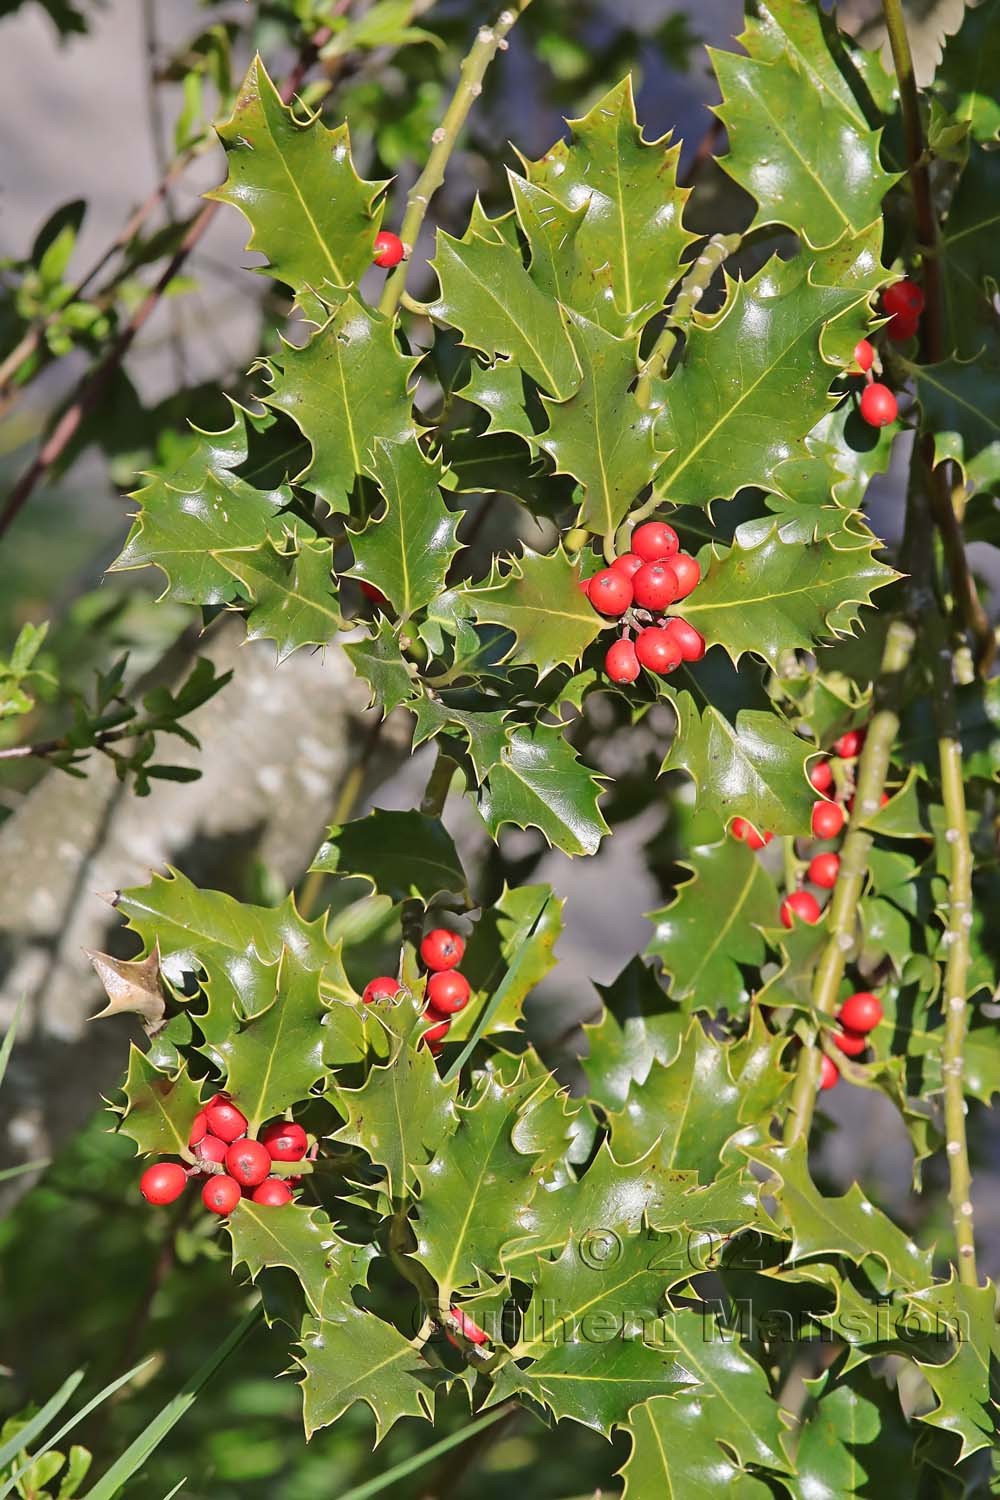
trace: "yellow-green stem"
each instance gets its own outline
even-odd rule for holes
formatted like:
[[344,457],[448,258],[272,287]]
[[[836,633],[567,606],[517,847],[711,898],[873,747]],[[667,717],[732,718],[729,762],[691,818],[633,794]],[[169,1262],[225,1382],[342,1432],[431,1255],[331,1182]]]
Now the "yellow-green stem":
[[718,234],[712,236],[684,278],[667,316],[666,322],[641,369],[636,387],[636,397],[642,409],[648,409],[652,402],[653,382],[662,372],[676,343],[679,331],[687,326],[698,304],[716,272],[726,259],[739,247],[741,236]]
[[[409,195],[399,235],[409,253],[416,244],[431,198],[443,182],[448,161],[474,102],[481,92],[483,78],[497,51],[506,46],[507,36],[532,0],[514,0],[498,17],[494,25],[480,27],[474,44],[461,66],[459,82],[440,125],[432,136],[432,148],[425,166]],[[404,259],[387,280],[379,306],[385,316],[392,317],[397,309],[406,285],[408,261]]]

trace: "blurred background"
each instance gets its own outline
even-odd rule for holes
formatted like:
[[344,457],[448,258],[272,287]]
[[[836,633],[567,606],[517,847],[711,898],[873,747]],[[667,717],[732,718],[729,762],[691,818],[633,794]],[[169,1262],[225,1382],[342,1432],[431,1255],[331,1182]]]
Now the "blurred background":
[[[298,880],[352,770],[363,776],[362,806],[409,807],[427,779],[425,758],[407,759],[408,722],[387,725],[373,754],[365,702],[338,652],[293,657],[275,673],[270,648],[238,644],[222,618],[200,640],[187,611],[155,603],[153,577],[103,572],[123,544],[137,474],[181,451],[189,415],[209,429],[228,422],[222,390],[245,397],[247,366],[274,343],[290,312],[278,286],[255,272],[242,217],[226,206],[216,213],[56,462],[50,464],[4,537],[0,586],[0,659],[25,623],[51,621],[29,721],[0,719],[0,749],[62,733],[72,701],[127,651],[128,684],[176,683],[199,652],[235,680],[188,721],[202,748],[171,745],[170,763],[203,773],[190,785],[159,780],[143,798],[96,755],[82,781],[31,758],[0,760],[0,1031],[23,996],[27,1007],[0,1098],[0,1164],[49,1163],[0,1184],[0,1415],[45,1399],[71,1369],[86,1367],[86,1393],[152,1353],[142,1375],[73,1434],[105,1465],[214,1347],[247,1305],[210,1225],[140,1208],[129,1145],[109,1135],[99,1095],[113,1091],[127,1055],[128,1024],[89,1022],[101,999],[83,948],[128,952],[101,892],[140,882],[169,860],[199,881],[266,903]],[[276,79],[290,74],[306,23],[325,9],[306,0],[0,0],[0,82],[6,141],[0,214],[0,493],[16,496],[18,479],[170,262],[199,210],[199,195],[225,175],[211,125],[256,47]],[[511,148],[536,157],[629,68],[647,139],[672,129],[685,140],[682,164],[715,228],[745,221],[740,196],[707,157],[725,148],[708,107],[718,98],[704,46],[730,47],[743,22],[736,0],[537,0],[494,67],[432,218],[460,233],[474,192],[498,206]],[[556,1062],[580,1051],[579,1023],[598,1008],[593,982],[608,983],[649,932],[644,914],[670,896],[686,813],[683,786],[648,804],[653,767],[634,734],[610,819],[617,830],[593,861],[547,853],[534,836],[507,832],[497,854],[460,800],[447,819],[485,890],[531,872],[568,898],[559,966],[529,1007],[534,1037]],[[307,1500],[339,1494],[428,1443],[426,1428],[406,1421],[371,1458],[372,1417],[361,1407],[304,1445],[295,1383],[280,1374],[283,1342],[257,1329],[155,1454],[127,1495],[159,1500],[179,1484],[187,1500]],[[347,114],[361,174],[394,178],[386,224],[395,224],[474,27],[492,14],[481,2],[396,5],[438,42],[375,32],[355,56],[329,56],[313,68],[301,93],[334,123]],[[515,1483],[527,1500],[610,1487],[625,1453],[578,1427],[565,1447],[525,1416],[395,1490],[402,1497],[500,1497]],[[866,1092],[862,1104],[833,1100],[824,1158],[830,1186],[857,1178],[893,1212],[909,1212],[910,1145],[890,1109]],[[909,7],[920,70],[931,72],[941,36],[958,26],[962,0],[920,0]],[[987,1173],[977,1213],[988,1275],[1000,1270],[1000,1200]],[[840,23],[877,45],[876,4],[838,5]],[[892,473],[872,500],[873,525],[891,534],[899,493]],[[623,753],[612,722],[603,728],[605,764]],[[443,1429],[468,1419],[456,1398]],[[512,514],[499,505],[495,527],[510,530]],[[85,298],[71,295],[96,264]],[[46,337],[24,350],[41,317]]]

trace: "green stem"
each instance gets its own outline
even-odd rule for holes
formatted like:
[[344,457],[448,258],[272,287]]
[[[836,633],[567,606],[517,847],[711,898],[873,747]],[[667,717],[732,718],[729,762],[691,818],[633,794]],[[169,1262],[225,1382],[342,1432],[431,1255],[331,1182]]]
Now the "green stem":
[[503,1405],[492,1409],[463,1428],[394,1466],[375,1478],[340,1495],[339,1500],[369,1500],[471,1438],[509,1416],[516,1408],[512,1405]]
[[[441,123],[432,135],[432,148],[423,171],[409,194],[400,233],[408,255],[416,244],[431,198],[443,182],[447,164],[475,99],[480,95],[484,76],[497,51],[506,48],[508,35],[531,0],[514,0],[500,15],[492,27],[479,27],[476,40],[461,66],[459,82]],[[404,260],[387,279],[379,306],[381,312],[388,318],[395,315],[406,284],[408,261]]]
[[643,409],[649,409],[653,395],[653,382],[662,372],[676,344],[678,332],[688,325],[698,304],[716,272],[728,257],[739,247],[741,236],[718,234],[712,236],[684,278],[670,310],[664,327],[640,370],[635,396]]
[[[887,634],[872,716],[860,760],[854,805],[850,825],[842,847],[839,873],[827,917],[829,935],[814,976],[812,1000],[819,1013],[832,1016],[836,1009],[847,959],[855,944],[858,911],[867,876],[867,863],[873,837],[862,828],[863,821],[879,808],[889,768],[890,756],[899,726],[898,704],[904,677],[915,646],[916,632],[905,620],[893,620]],[[802,1049],[784,1131],[786,1146],[809,1137],[817,1093],[822,1053],[818,1045]]]

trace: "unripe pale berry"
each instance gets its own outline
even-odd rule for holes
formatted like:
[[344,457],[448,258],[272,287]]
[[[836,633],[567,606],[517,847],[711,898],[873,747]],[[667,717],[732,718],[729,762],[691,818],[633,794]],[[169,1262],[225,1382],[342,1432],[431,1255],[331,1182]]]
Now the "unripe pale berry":
[[435,1011],[444,1016],[459,1012],[469,1003],[470,987],[467,979],[456,970],[433,974],[428,981],[426,992],[428,1001]]
[[836,853],[829,852],[816,855],[811,861],[808,868],[808,878],[810,882],[824,889],[831,889],[835,886],[839,871],[840,859]]
[[636,573],[632,580],[635,602],[639,607],[658,613],[667,608],[677,597],[677,579],[669,562],[662,561],[654,563],[646,563]]
[[658,674],[665,675],[674,670],[680,665],[682,659],[679,647],[675,639],[664,627],[647,627],[639,632],[635,644],[636,655],[641,665]]
[[840,1074],[836,1065],[830,1057],[824,1054],[822,1060],[819,1084],[820,1089],[825,1090],[831,1089],[839,1082]]
[[673,557],[678,552],[679,542],[677,534],[671,526],[662,522],[648,522],[638,527],[633,533],[630,542],[632,552],[636,554],[645,562],[655,562]]
[[208,1132],[207,1114],[205,1109],[199,1111],[193,1119],[188,1142],[189,1146],[193,1147],[199,1144]]
[[277,1121],[266,1127],[261,1136],[261,1141],[272,1160],[287,1161],[301,1160],[305,1156],[308,1145],[308,1138],[302,1126],[295,1122]]
[[825,800],[814,803],[811,818],[811,827],[813,836],[819,839],[830,839],[836,837],[842,831],[845,820],[845,812],[841,804],[830,800]]
[[868,1047],[867,1037],[857,1032],[841,1028],[833,1032],[832,1039],[835,1046],[848,1057],[855,1057],[861,1055]]
[[881,1004],[876,996],[869,992],[856,992],[849,997],[839,1009],[837,1017],[845,1028],[858,1033],[866,1034],[875,1029],[883,1018],[884,1012]]
[[272,1159],[266,1147],[257,1140],[248,1139],[235,1142],[228,1148],[225,1159],[226,1172],[245,1188],[251,1188],[260,1184],[268,1175],[270,1171]]
[[292,1197],[292,1189],[288,1181],[273,1177],[269,1177],[255,1188],[251,1195],[251,1200],[258,1205],[273,1207],[279,1207],[284,1206],[290,1202]]
[[608,567],[593,575],[588,583],[588,597],[593,608],[603,615],[610,617],[617,617],[623,614],[633,603],[633,587],[631,579],[623,572]]
[[871,368],[874,361],[874,349],[871,343],[866,339],[861,339],[856,345],[854,351],[854,361],[861,371],[867,373]]
[[787,929],[791,929],[797,917],[808,924],[815,924],[820,918],[822,912],[813,894],[803,890],[797,890],[790,893],[780,905],[780,920]]
[[221,1164],[224,1160],[228,1147],[226,1142],[210,1134],[205,1136],[195,1149],[199,1158],[205,1161]]
[[875,427],[883,427],[894,422],[898,414],[898,405],[895,396],[884,384],[874,382],[865,388],[860,397],[860,413],[865,422]]
[[239,1109],[228,1100],[221,1100],[210,1103],[206,1110],[206,1119],[209,1131],[212,1135],[228,1144],[243,1136],[246,1132],[248,1123],[246,1118]]
[[689,596],[697,586],[701,578],[700,566],[694,558],[684,552],[679,552],[671,560],[670,565],[677,580],[677,590],[676,599],[680,600]]
[[171,1162],[157,1162],[147,1168],[140,1178],[139,1190],[146,1202],[158,1206],[168,1205],[182,1195],[187,1181],[186,1171],[179,1164]]
[[367,983],[362,993],[363,1003],[370,1004],[393,998],[399,993],[401,987],[398,979],[391,976],[377,976]]
[[902,313],[918,317],[924,309],[925,303],[924,293],[918,284],[908,278],[904,278],[884,291],[881,299],[882,309],[886,315],[892,316]]
[[405,248],[401,239],[391,231],[383,230],[377,236],[374,243],[373,260],[379,266],[385,268],[393,268],[401,262],[405,253]]
[[746,842],[752,850],[756,851],[762,848],[772,840],[773,834],[767,831],[760,833],[747,819],[740,817],[735,817],[730,825],[730,834],[738,840]]
[[704,637],[686,621],[677,615],[667,620],[664,628],[672,635],[681,650],[682,661],[699,661],[704,657],[706,646]]
[[634,552],[630,552],[617,557],[611,565],[612,569],[621,572],[631,579],[639,569],[645,565],[644,559]]
[[612,644],[605,656],[605,670],[610,679],[617,683],[631,683],[637,679],[641,669],[634,645],[631,640],[621,639]]
[[835,741],[833,747],[834,752],[840,759],[852,759],[857,757],[864,743],[865,729],[853,729],[846,732]]
[[465,941],[461,936],[446,929],[438,928],[427,933],[422,940],[420,947],[420,957],[425,966],[432,971],[445,971],[455,968],[462,960],[465,950]]
[[811,766],[808,773],[808,779],[815,790],[821,793],[826,793],[829,789],[833,782],[833,775],[832,768],[828,760],[820,760]]
[[210,1211],[221,1216],[228,1214],[236,1207],[242,1196],[240,1184],[232,1177],[227,1175],[213,1175],[206,1180],[203,1186],[201,1195],[204,1206]]
[[427,1013],[428,1018],[435,1023],[428,1027],[422,1034],[422,1040],[433,1050],[436,1045],[442,1043],[450,1028],[450,1017],[446,1016],[440,1017],[434,1009],[430,1008]]

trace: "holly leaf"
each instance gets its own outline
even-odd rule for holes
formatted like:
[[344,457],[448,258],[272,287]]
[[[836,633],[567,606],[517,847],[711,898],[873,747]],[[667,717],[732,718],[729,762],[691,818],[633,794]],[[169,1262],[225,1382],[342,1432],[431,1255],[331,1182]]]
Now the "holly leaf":
[[693,319],[679,367],[661,387],[665,407],[657,423],[656,442],[668,454],[653,483],[656,495],[675,504],[707,505],[715,498],[729,499],[748,484],[776,490],[778,466],[807,452],[804,439],[828,409],[831,365],[848,366],[856,342],[867,331],[867,299],[885,277],[880,265],[881,218],[866,231],[814,255],[804,251],[787,262],[773,257],[749,282],[727,280],[727,298],[719,313]]
[[519,250],[507,242],[483,238],[471,230],[460,241],[438,229],[436,258],[431,262],[439,280],[439,296],[430,309],[432,318],[460,329],[464,343],[495,359],[500,354],[510,359],[556,399],[566,399],[580,380],[573,349],[555,301],[537,286],[524,266]]
[[375,809],[363,819],[329,828],[329,841],[323,844],[310,868],[327,874],[367,879],[375,890],[398,902],[415,897],[427,902],[441,893],[467,895],[467,881],[455,845],[439,820],[418,812]]
[[683,1496],[685,1500],[715,1500],[721,1483],[734,1500],[768,1500],[772,1493],[768,1486],[733,1463],[718,1439],[728,1430],[728,1412],[723,1403],[699,1395],[695,1398],[656,1396],[632,1409],[624,1426],[632,1441],[631,1454],[619,1472],[625,1481],[624,1496],[628,1500],[642,1500],[654,1494]]
[[418,360],[404,356],[398,348],[390,322],[348,295],[301,349],[285,344],[281,358],[262,365],[271,387],[262,399],[267,406],[286,412],[312,446],[312,460],[294,478],[326,503],[331,513],[348,512],[350,495],[357,478],[368,471],[376,439],[403,445],[415,435],[408,385]]
[[273,998],[268,1005],[240,1018],[239,1014],[227,1037],[215,1049],[226,1069],[228,1091],[250,1122],[250,1132],[254,1134],[262,1123],[285,1112],[292,1104],[307,1099],[327,1073],[323,1056],[325,1008],[320,997],[319,977],[285,948],[273,974]]
[[[676,186],[679,146],[669,146],[669,136],[647,143],[637,122],[630,74],[594,104],[587,116],[568,121],[573,139],[557,141],[539,162],[522,161],[528,182],[555,200],[555,207],[535,214],[539,228],[533,236],[524,211],[524,195],[515,196],[520,219],[533,249],[532,274],[539,276],[540,242],[548,240],[550,260],[558,266],[559,282],[555,293],[563,303],[617,333],[636,328],[662,305],[681,272],[684,252],[695,237],[683,227],[682,216],[688,193]],[[579,216],[571,236],[566,233],[566,215]]]
[[349,534],[356,561],[350,575],[372,584],[387,597],[401,624],[416,610],[429,603],[444,591],[447,572],[458,550],[456,534],[460,518],[447,510],[440,491],[441,463],[426,460],[414,437],[403,443],[375,439],[370,470],[387,502],[384,512],[361,532]]
[[305,288],[317,292],[354,285],[370,264],[382,211],[374,206],[386,183],[363,181],[354,170],[347,124],[330,131],[316,115],[304,123],[282,101],[259,56],[254,59],[237,96],[233,114],[217,131],[227,155],[227,182],[204,196],[239,208],[253,230],[246,247],[267,257],[267,273],[301,293]]
[[571,855],[596,853],[603,835],[611,831],[597,803],[602,791],[598,778],[579,759],[559,728],[540,725],[518,728],[501,748],[499,760],[488,769],[479,793],[478,806],[494,840],[503,824],[511,823],[521,828],[538,827],[549,844]]
[[445,1371],[431,1368],[407,1339],[395,1327],[370,1312],[344,1302],[337,1316],[315,1321],[304,1330],[302,1355],[297,1359],[302,1369],[303,1416],[307,1439],[322,1428],[330,1425],[359,1400],[367,1405],[374,1415],[378,1443],[401,1417],[433,1418],[435,1387],[448,1377]]
[[118,1131],[134,1141],[138,1154],[167,1154],[173,1156],[186,1156],[192,1123],[201,1106],[200,1085],[189,1076],[185,1064],[172,1073],[158,1067],[133,1044],[130,1049],[128,1068],[122,1087],[126,1102],[120,1113]]
[[747,991],[740,965],[760,968],[768,952],[762,929],[772,926],[777,898],[773,880],[747,845],[728,838],[719,843],[693,848],[685,858],[693,877],[680,887],[671,905],[648,914],[656,929],[646,951],[661,959],[671,983],[672,997],[686,1001],[685,1009],[738,1010],[746,1003]]
[[429,1049],[396,1037],[388,1063],[371,1069],[364,1084],[358,1089],[339,1089],[330,1100],[347,1121],[335,1138],[363,1149],[386,1174],[388,1197],[401,1198],[414,1184],[418,1171],[453,1133],[458,1119],[455,1104],[459,1082],[444,1083]]
[[506,885],[498,899],[482,911],[467,945],[460,968],[472,987],[472,1002],[452,1020],[449,1040],[464,1040],[479,1024],[481,1005],[502,990],[501,1004],[491,1012],[487,1027],[479,1034],[488,1035],[521,1028],[524,1001],[555,965],[554,947],[562,932],[562,911],[565,903],[555,898],[548,885],[521,885],[513,889]]
[[420,1187],[419,1221],[415,1227],[417,1244],[414,1253],[436,1281],[441,1302],[449,1302],[453,1291],[475,1284],[477,1272],[500,1264],[502,1247],[521,1228],[522,1216],[539,1183],[533,1157],[516,1146],[513,1133],[523,1111],[544,1083],[522,1071],[514,1083],[506,1083],[493,1072],[484,1076],[474,1088],[470,1103],[458,1106],[457,1124],[447,1140],[446,1149],[416,1172]]
[[909,1305],[931,1314],[934,1330],[949,1329],[954,1353],[943,1363],[916,1360],[939,1403],[932,1411],[920,1415],[920,1421],[960,1438],[959,1463],[984,1447],[995,1447],[998,1429],[997,1402],[1000,1386],[996,1372],[1000,1355],[1000,1335],[996,1322],[996,1289],[990,1281],[985,1286],[966,1286],[958,1281],[953,1269],[948,1283],[911,1295]]
[[769,0],[758,21],[751,18],[739,39],[748,56],[708,49],[723,98],[716,111],[728,131],[729,153],[720,159],[720,166],[756,200],[758,206],[750,229],[783,224],[815,247],[831,246],[846,233],[858,233],[880,217],[882,200],[897,178],[882,169],[879,159],[880,131],[872,130],[836,61],[842,50],[819,9],[790,0]]
[[238,580],[251,604],[247,620],[247,638],[271,640],[275,643],[279,663],[304,645],[327,645],[345,626],[332,590],[333,543],[325,539],[309,538],[294,545],[267,543],[256,551],[221,558],[227,570]]
[[318,1317],[335,1316],[355,1286],[366,1286],[369,1266],[377,1253],[376,1246],[349,1244],[336,1234],[332,1223],[322,1209],[293,1202],[279,1208],[262,1206],[245,1197],[225,1222],[232,1242],[232,1270],[244,1264],[253,1281],[267,1268],[282,1266],[293,1272],[301,1285],[308,1308]]
[[505,574],[496,567],[488,583],[464,591],[464,597],[476,622],[496,624],[512,632],[515,640],[505,659],[509,664],[535,667],[541,680],[558,665],[576,666],[585,650],[606,626],[581,590],[579,569],[561,548],[545,556],[526,548],[520,558],[512,559]]
[[635,382],[635,340],[619,339],[578,314],[569,313],[569,329],[583,379],[571,398],[561,403],[542,397],[550,425],[537,441],[555,462],[556,472],[573,476],[584,488],[578,524],[602,536],[611,536],[656,471],[659,459],[653,444],[653,414],[641,408],[630,388]]
[[[995,205],[1000,187],[1000,162],[996,149],[985,149],[973,143],[948,209],[942,229],[940,249],[949,341],[945,352],[966,360],[977,358],[983,349],[995,347],[995,319],[992,290],[996,279],[995,241],[998,218]],[[979,7],[973,15],[991,7]]]
[[977,358],[966,360],[952,358],[933,365],[919,365],[903,361],[908,374],[914,380],[921,407],[923,430],[933,433],[936,464],[950,458],[957,464],[967,482],[977,489],[992,485],[1000,476],[1000,420],[994,395],[1000,388],[1000,335],[994,329],[984,330],[983,346]]
[[365,679],[370,685],[372,693],[370,706],[379,706],[384,718],[396,708],[409,703],[422,691],[414,670],[401,654],[397,629],[383,614],[374,626],[374,634],[361,640],[347,643],[342,647],[357,675]]
[[652,970],[636,956],[610,986],[594,985],[603,1000],[603,1009],[599,1022],[583,1026],[590,1048],[581,1065],[587,1077],[590,1095],[608,1111],[624,1107],[631,1083],[645,1083],[655,1062],[667,1064],[677,1055],[687,1022],[683,1012],[667,995]]
[[696,594],[684,603],[684,615],[704,636],[708,646],[721,644],[736,665],[744,653],[753,651],[775,668],[782,653],[796,649],[811,650],[821,641],[851,630],[862,604],[870,605],[872,592],[899,577],[894,569],[876,561],[872,555],[875,538],[868,546],[842,545],[827,537],[796,535],[793,528],[774,523],[765,530],[753,524],[738,528],[732,548],[712,548]]
[[166,467],[131,497],[140,502],[124,547],[108,571],[121,572],[155,565],[165,575],[164,597],[188,604],[217,605],[231,602],[236,594],[235,575],[225,564],[237,555],[256,552],[284,535],[286,525],[280,514],[293,500],[288,486],[260,492],[233,471],[247,460],[246,417],[236,406],[230,427],[216,434],[195,429],[196,442],[176,470]]
[[973,139],[980,142],[994,142],[1000,135],[1000,64],[996,46],[997,28],[1000,23],[1000,0],[984,0],[975,7],[965,6],[960,28],[947,39],[934,79],[935,88],[945,90],[952,97],[952,118],[967,123]]

